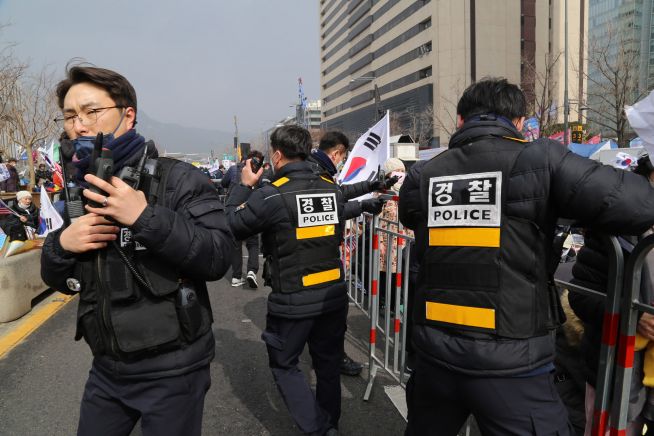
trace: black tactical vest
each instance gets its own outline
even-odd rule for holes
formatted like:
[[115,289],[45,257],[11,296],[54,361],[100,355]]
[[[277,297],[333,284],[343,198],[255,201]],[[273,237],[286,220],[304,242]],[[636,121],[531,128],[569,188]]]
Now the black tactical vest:
[[280,194],[288,213],[290,226],[272,231],[268,231],[263,233],[264,253],[266,259],[264,275],[267,284],[272,287],[273,292],[290,293],[310,289],[319,289],[343,280],[343,273],[339,250],[342,239],[342,225],[339,221],[338,198],[340,194],[338,187],[329,179],[312,174],[294,176],[290,179],[284,176],[271,184],[276,187]]
[[426,163],[421,173],[420,188],[423,209],[427,218],[426,226],[416,233],[417,240],[422,239],[426,245],[421,268],[413,319],[418,323],[463,332],[475,332],[510,338],[527,338],[545,334],[555,326],[556,300],[548,283],[548,273],[544,267],[543,256],[550,251],[552,243],[535,222],[526,217],[510,216],[506,213],[507,201],[522,201],[512,197],[512,183],[529,183],[529,179],[520,177],[520,182],[512,182],[511,171],[518,156],[524,147],[523,140],[493,137],[451,149]]
[[[94,355],[108,355],[118,360],[127,361],[178,349],[200,337],[210,329],[212,317],[209,301],[204,287],[196,286],[191,298],[185,288],[193,284],[182,284],[181,275],[174,265],[167,264],[164,260],[149,254],[146,248],[134,241],[129,228],[121,228],[116,245],[109,245],[104,249],[86,253],[76,262],[75,275],[81,286],[77,331],[75,339],[85,338]],[[149,190],[146,194],[150,203],[165,206],[165,189],[168,174],[177,161],[165,158],[158,158],[160,177],[148,183]],[[136,278],[137,273],[149,286],[142,286]],[[128,258],[130,266],[123,260],[123,256]]]

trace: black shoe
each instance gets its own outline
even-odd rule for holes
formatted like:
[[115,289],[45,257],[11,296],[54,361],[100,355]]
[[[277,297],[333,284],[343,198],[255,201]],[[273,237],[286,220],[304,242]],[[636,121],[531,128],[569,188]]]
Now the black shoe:
[[362,372],[363,365],[357,362],[353,361],[350,357],[345,354],[341,362],[340,369],[341,374],[351,376],[357,376]]

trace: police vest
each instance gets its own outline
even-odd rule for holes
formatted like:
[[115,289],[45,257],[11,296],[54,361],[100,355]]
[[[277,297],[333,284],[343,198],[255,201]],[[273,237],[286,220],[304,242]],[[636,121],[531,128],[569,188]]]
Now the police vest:
[[[210,329],[213,320],[207,295],[194,295],[190,300],[180,294],[182,285],[179,274],[174,267],[154,256],[132,239],[130,228],[121,228],[116,245],[109,244],[105,249],[83,254],[75,266],[75,278],[79,281],[81,289],[78,310],[78,326],[75,339],[85,338],[94,355],[108,355],[118,360],[130,360],[174,350],[194,341]],[[146,194],[150,203],[165,206],[165,190],[168,174],[177,161],[165,158],[158,158],[160,178],[149,181]],[[147,286],[140,284],[141,279]]]
[[[420,192],[423,210],[427,218],[426,227],[417,232],[416,237],[426,241],[416,298],[414,316],[415,322],[462,332],[476,332],[516,339],[543,335],[556,326],[556,290],[549,285],[543,254],[551,251],[552,240],[540,231],[539,226],[528,218],[507,215],[506,206],[511,190],[510,172],[519,154],[524,148],[523,140],[493,137],[449,150],[425,164],[421,173]],[[528,177],[513,183],[530,183]]]
[[319,289],[343,280],[342,264],[340,258],[340,246],[342,239],[342,228],[339,219],[339,189],[331,180],[312,174],[295,176],[291,179],[283,177],[273,182],[272,186],[276,187],[280,194],[288,215],[290,226],[263,233],[264,252],[266,259],[264,275],[267,283],[272,287],[273,292],[291,293],[309,289]]

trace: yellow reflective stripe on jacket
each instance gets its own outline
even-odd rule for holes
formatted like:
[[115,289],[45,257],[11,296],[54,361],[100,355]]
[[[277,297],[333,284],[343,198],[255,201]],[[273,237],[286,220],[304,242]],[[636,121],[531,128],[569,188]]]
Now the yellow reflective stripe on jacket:
[[290,181],[290,179],[286,177],[283,177],[273,182],[272,181],[272,185],[279,187],[286,183]]
[[310,286],[314,285],[328,282],[336,280],[340,278],[340,269],[338,268],[333,269],[321,272],[310,274],[302,277],[303,286]]
[[320,176],[320,178],[329,183],[334,184],[334,181],[326,177],[322,176]]
[[530,141],[523,139],[507,136],[503,136],[503,138],[510,140],[516,141],[519,142],[526,143],[530,142]]
[[426,319],[433,321],[443,322],[453,324],[490,329],[495,329],[495,309],[483,308],[446,304],[426,301]]
[[296,228],[296,237],[298,240],[302,239],[306,239],[322,237],[331,236],[335,235],[335,225],[324,225],[320,226],[315,226],[300,228]]
[[500,245],[500,228],[473,228],[475,227],[465,228],[429,228],[429,246],[482,247],[498,248]]

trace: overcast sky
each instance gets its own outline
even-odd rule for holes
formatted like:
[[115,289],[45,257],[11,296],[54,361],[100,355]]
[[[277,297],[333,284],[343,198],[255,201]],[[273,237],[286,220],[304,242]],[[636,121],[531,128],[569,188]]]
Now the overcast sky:
[[139,108],[158,121],[173,122],[187,126],[233,131],[233,115],[238,115],[240,131],[256,133],[273,126],[274,122],[295,112],[288,106],[297,102],[297,78],[302,77],[305,84],[305,94],[310,100],[319,98],[319,63],[318,0],[193,0],[189,1],[169,0],[0,0],[0,22],[11,25],[0,32],[0,43],[12,42],[16,44],[14,51],[19,58],[28,59],[35,69],[50,64],[60,79],[69,58],[81,57],[96,65],[117,70],[129,79],[137,91]]

